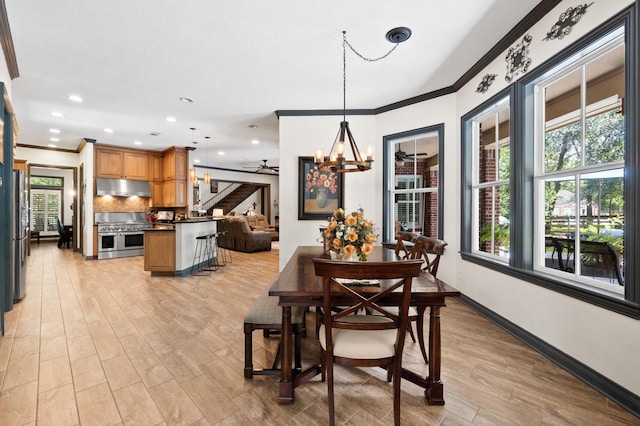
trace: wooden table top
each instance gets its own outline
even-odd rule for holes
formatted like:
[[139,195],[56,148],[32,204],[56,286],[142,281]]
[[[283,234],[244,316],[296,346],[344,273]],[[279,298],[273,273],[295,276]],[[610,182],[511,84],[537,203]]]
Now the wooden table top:
[[[314,266],[312,260],[314,258],[327,258],[321,246],[299,246],[270,288],[269,295],[278,296],[281,300],[294,301],[298,299],[317,299],[322,297],[322,279],[315,276]],[[425,272],[413,279],[412,290],[412,303],[428,302],[438,299],[443,300],[447,297],[460,297],[460,292],[451,286]],[[402,261],[397,258],[393,250],[377,246],[372,254],[368,256],[368,261],[375,262],[391,262]],[[361,286],[358,291],[365,292],[378,292],[385,287],[383,282],[380,286]],[[353,266],[358,266],[356,261]]]

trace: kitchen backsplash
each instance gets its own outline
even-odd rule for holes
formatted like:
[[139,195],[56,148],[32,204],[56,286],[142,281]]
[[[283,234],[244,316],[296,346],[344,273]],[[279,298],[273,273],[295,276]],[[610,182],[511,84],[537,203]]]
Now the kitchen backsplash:
[[126,197],[104,196],[94,197],[93,208],[94,206],[94,212],[146,212],[149,208],[149,198],[143,197]]

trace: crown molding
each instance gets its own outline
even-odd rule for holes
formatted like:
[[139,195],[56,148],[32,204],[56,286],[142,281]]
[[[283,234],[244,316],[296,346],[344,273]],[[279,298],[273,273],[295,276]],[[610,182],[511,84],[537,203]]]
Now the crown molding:
[[[372,109],[346,110],[347,115],[375,115],[429,100],[457,92],[461,88],[484,69],[496,58],[506,50],[530,28],[545,16],[563,0],[542,0],[495,45],[479,60],[470,68],[452,85],[410,98]],[[277,110],[275,112],[278,118],[282,116],[310,116],[343,115],[344,110]]]
[[12,38],[5,4],[5,0],[0,0],[0,43],[2,46],[10,77],[12,80],[19,77],[19,72]]

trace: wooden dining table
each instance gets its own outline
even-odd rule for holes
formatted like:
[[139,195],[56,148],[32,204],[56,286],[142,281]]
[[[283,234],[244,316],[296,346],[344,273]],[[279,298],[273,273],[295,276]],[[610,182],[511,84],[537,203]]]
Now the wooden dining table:
[[[269,295],[279,297],[279,303],[282,308],[281,375],[278,400],[279,404],[292,404],[294,400],[294,388],[306,382],[321,372],[319,364],[302,371],[292,371],[292,337],[291,308],[295,306],[310,307],[323,305],[323,290],[321,278],[315,276],[312,258],[328,257],[321,246],[300,246],[296,250],[269,290]],[[428,366],[428,376],[425,377],[403,368],[403,378],[424,388],[427,402],[431,405],[444,405],[443,384],[441,380],[441,341],[440,308],[445,307],[446,297],[460,297],[459,291],[427,273],[423,273],[418,277],[413,279],[412,287],[411,304],[424,312],[429,307]],[[369,257],[370,261],[396,262],[400,261],[393,250],[381,247],[377,247]],[[400,299],[401,293],[393,293],[383,301],[392,305]],[[357,290],[363,292],[379,292],[382,287],[364,286]],[[339,305],[339,299],[335,302]]]

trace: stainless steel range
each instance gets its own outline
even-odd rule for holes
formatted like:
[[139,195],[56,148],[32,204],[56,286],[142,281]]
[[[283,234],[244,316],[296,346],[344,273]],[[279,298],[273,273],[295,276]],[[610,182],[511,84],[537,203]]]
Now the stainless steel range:
[[146,213],[133,212],[123,213],[122,212],[114,213],[95,213],[95,222],[98,227],[98,259],[105,259],[136,256],[140,256],[144,254],[144,230],[153,228],[153,224],[146,221]]

